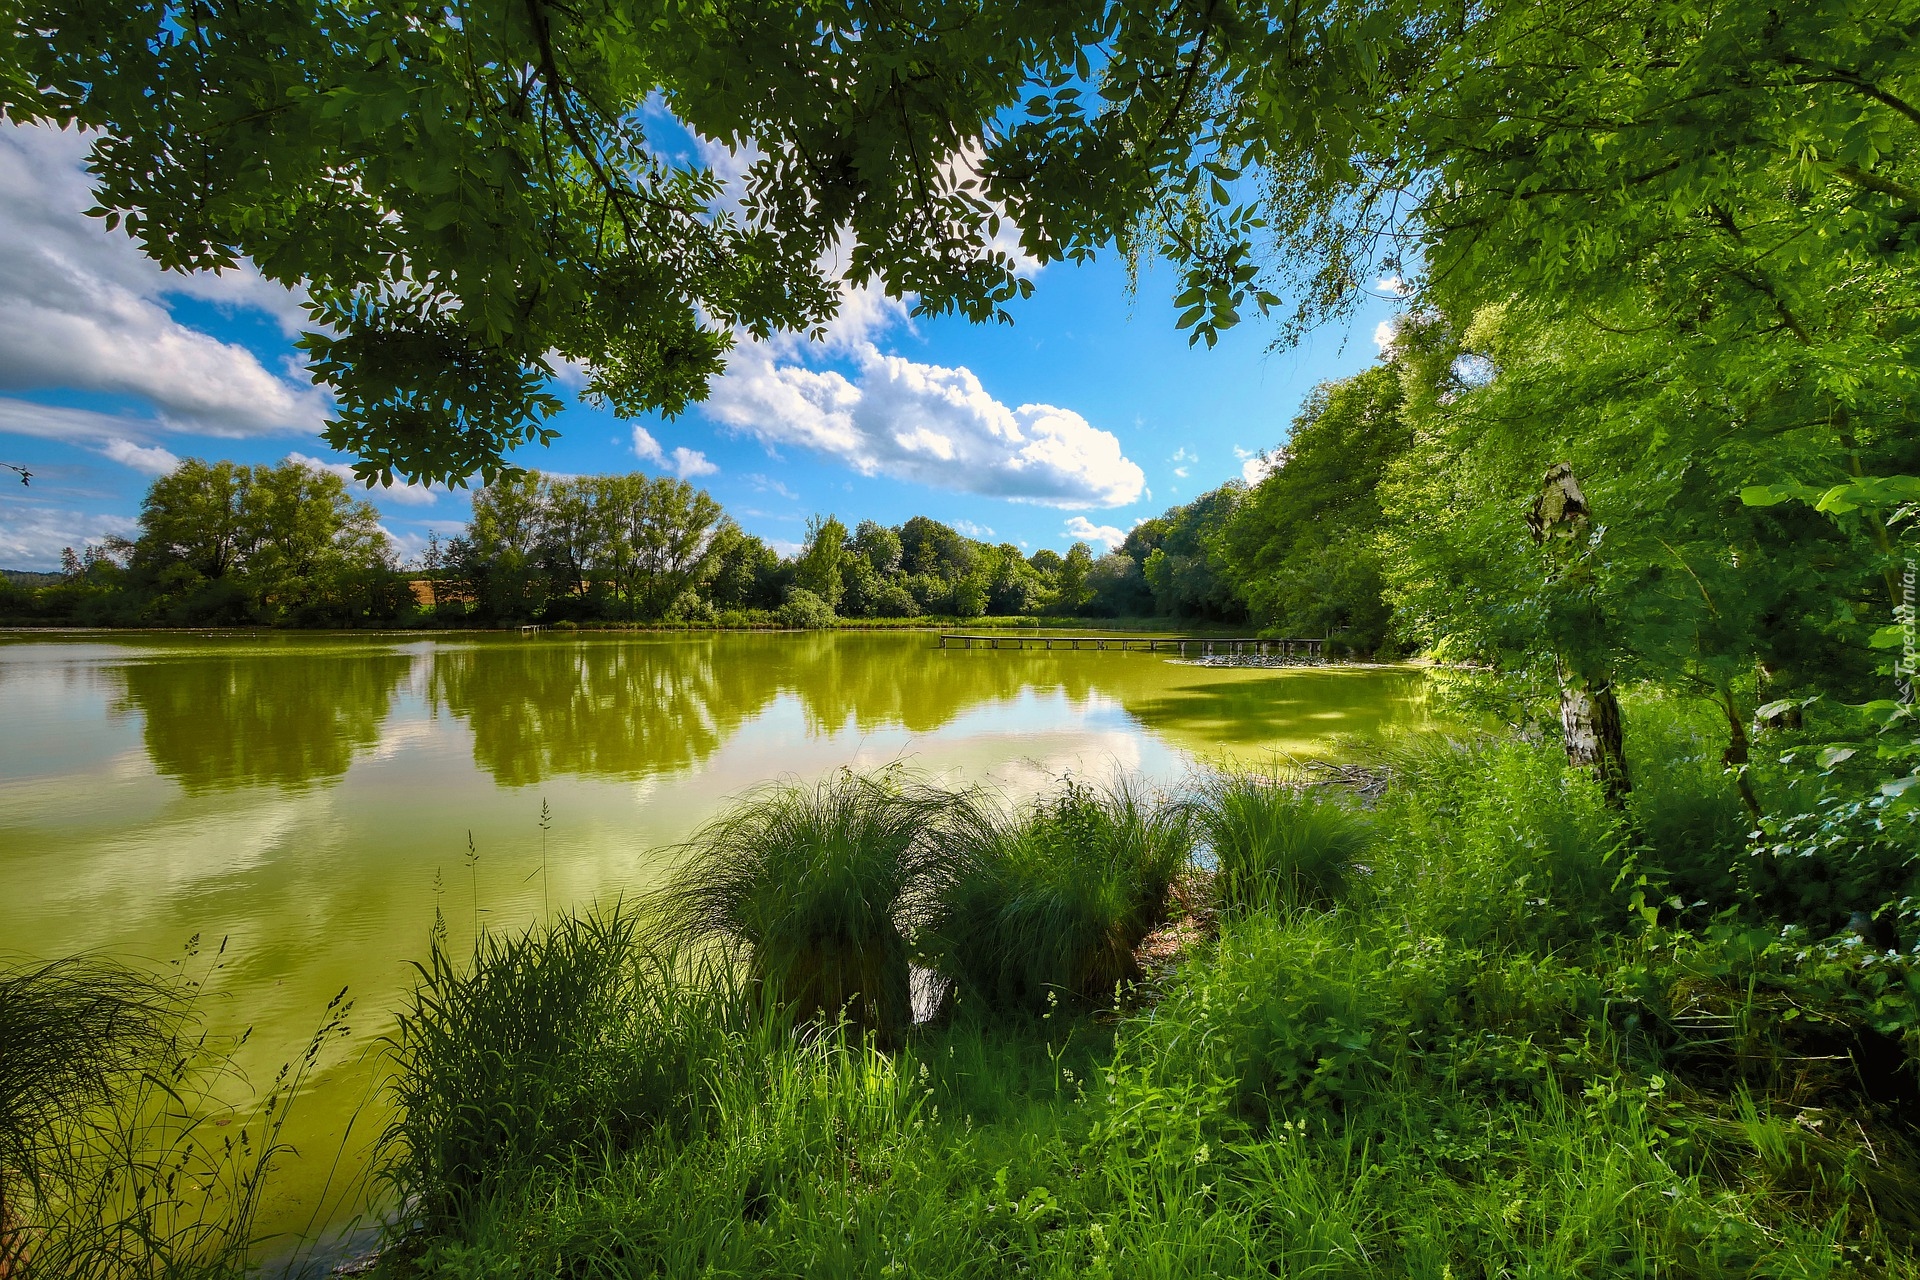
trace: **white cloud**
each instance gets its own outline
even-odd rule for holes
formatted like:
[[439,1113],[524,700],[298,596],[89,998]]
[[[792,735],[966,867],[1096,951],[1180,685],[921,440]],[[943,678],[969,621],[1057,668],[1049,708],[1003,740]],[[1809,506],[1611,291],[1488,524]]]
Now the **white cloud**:
[[45,506],[8,497],[0,499],[0,567],[34,570],[49,570],[59,568],[61,549],[68,547],[79,548],[104,542],[110,536],[134,537],[138,532],[137,522],[124,517]]
[[358,490],[371,496],[410,506],[433,505],[437,499],[435,492],[426,485],[411,482],[388,485],[370,485],[362,483],[349,464],[329,462],[292,451],[285,460],[319,472],[330,473],[340,477],[350,490]]
[[108,441],[101,452],[110,459],[128,467],[157,476],[166,474],[177,468],[181,460],[167,449],[157,446],[144,447],[124,438],[115,438]]
[[637,424],[632,428],[632,447],[636,456],[664,470],[670,470],[684,480],[719,472],[718,466],[709,461],[703,452],[681,446],[675,447],[669,455],[647,429]]
[[1037,403],[1010,408],[989,395],[970,369],[921,363],[882,353],[869,342],[858,352],[855,379],[835,370],[818,370],[780,361],[769,345],[746,341],[737,347],[726,374],[714,383],[706,411],[719,422],[771,445],[798,445],[838,457],[864,476],[882,474],[935,487],[1042,505],[1071,508],[1122,506],[1139,499],[1145,483],[1141,469],[1124,455],[1119,440],[1070,410]]
[[1250,486],[1256,485],[1285,464],[1284,452],[1250,451],[1235,445],[1234,452],[1242,461],[1242,479]]
[[1394,317],[1378,322],[1373,334],[1373,340],[1383,355],[1390,353],[1395,343],[1397,332],[1398,322]]
[[790,488],[776,479],[754,472],[745,477],[757,491],[774,493],[789,500],[798,500],[798,495]]
[[1100,542],[1110,551],[1125,539],[1127,533],[1111,525],[1096,525],[1083,516],[1073,516],[1065,524],[1065,535],[1077,541]]
[[187,295],[223,305],[263,309],[287,331],[302,323],[297,296],[246,266],[223,274],[169,275],[143,256],[131,239],[82,213],[94,202],[82,167],[89,144],[84,134],[40,126],[0,124],[0,390],[58,389],[138,397],[153,406],[161,427],[234,437],[284,431],[314,431],[327,414],[325,395],[270,371],[251,353],[175,321],[164,302],[168,295]]
[[994,536],[994,530],[990,527],[984,526],[964,519],[954,521],[953,526],[957,531],[970,538],[979,539],[986,539]]
[[1374,287],[1376,291],[1391,297],[1398,297],[1405,296],[1409,291],[1402,277],[1396,274],[1382,276],[1376,280]]

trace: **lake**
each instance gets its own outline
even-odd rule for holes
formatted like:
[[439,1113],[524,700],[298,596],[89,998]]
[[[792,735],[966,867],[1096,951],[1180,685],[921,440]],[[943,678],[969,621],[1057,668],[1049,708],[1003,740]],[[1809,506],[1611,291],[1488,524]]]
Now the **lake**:
[[226,939],[204,1006],[217,1030],[253,1029],[239,1062],[260,1089],[302,1048],[343,986],[355,1001],[350,1036],[329,1046],[315,1085],[297,1102],[265,1227],[293,1234],[335,1228],[347,1219],[367,1137],[379,1127],[378,1047],[439,909],[458,949],[479,929],[520,930],[550,911],[647,891],[671,864],[671,849],[735,796],[767,780],[902,762],[929,773],[1031,793],[1066,773],[1098,779],[1120,768],[1171,785],[1203,761],[1325,751],[1330,739],[1424,721],[1423,675],[1413,667],[1248,669],[1198,667],[1143,653],[940,650],[928,632],[659,636],[0,634],[0,950],[42,958],[87,951],[167,962],[198,935],[203,968]]

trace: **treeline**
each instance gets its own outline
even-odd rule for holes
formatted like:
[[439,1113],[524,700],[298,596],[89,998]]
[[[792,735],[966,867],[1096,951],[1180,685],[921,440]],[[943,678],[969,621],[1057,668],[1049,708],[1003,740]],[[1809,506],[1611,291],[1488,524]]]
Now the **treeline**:
[[[738,526],[712,496],[683,481],[640,474],[560,477],[531,472],[503,479],[477,492],[469,526],[453,539],[432,538],[417,561],[402,563],[371,505],[353,498],[339,477],[295,462],[268,467],[191,460],[154,482],[143,503],[137,536],[65,553],[61,576],[19,575],[0,583],[0,616],[16,621],[100,626],[251,625],[310,627],[622,622],[821,627],[841,619],[1160,616],[1224,623],[1255,621],[1294,634],[1332,634],[1367,652],[1382,645],[1386,615],[1368,551],[1370,489],[1378,470],[1329,460],[1364,423],[1370,386],[1392,382],[1375,374],[1319,392],[1299,421],[1283,466],[1250,491],[1238,480],[1140,524],[1103,556],[1081,541],[1063,553],[979,541],[924,515],[891,527],[868,519],[849,529],[836,515],[815,516],[798,551],[788,556]],[[1333,508],[1347,523],[1334,533],[1320,523]]]
[[393,622],[409,615],[413,592],[372,505],[352,499],[340,477],[292,462],[269,467],[189,460],[155,481],[143,500],[136,539],[112,538],[81,553],[65,550],[61,580],[39,588],[0,581],[0,618],[26,622],[93,626],[256,625],[307,627],[350,627]]

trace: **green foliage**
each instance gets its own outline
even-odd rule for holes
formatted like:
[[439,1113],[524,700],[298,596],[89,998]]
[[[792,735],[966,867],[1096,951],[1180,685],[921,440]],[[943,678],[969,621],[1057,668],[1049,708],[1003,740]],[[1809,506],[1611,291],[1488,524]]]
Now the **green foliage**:
[[[587,368],[586,394],[621,414],[680,410],[704,396],[737,327],[756,336],[816,329],[836,312],[840,279],[876,279],[926,313],[995,318],[1033,286],[993,238],[1003,214],[983,196],[970,154],[1020,94],[1032,58],[1056,59],[1097,34],[1098,18],[1066,6],[997,6],[982,27],[942,32],[935,13],[878,20],[857,7],[751,17],[690,11],[671,20],[621,0],[586,10],[540,2],[459,9],[410,0],[375,10],[334,1],[207,10],[166,0],[131,11],[97,11],[34,3],[10,13],[0,69],[0,106],[9,118],[97,129],[95,212],[167,269],[228,268],[247,257],[270,279],[304,289],[314,323],[302,346],[339,407],[327,435],[371,476],[496,481],[513,447],[553,437],[555,356]],[[681,145],[685,130],[750,154],[742,201]]]
[[[67,583],[68,604],[88,621],[129,623],[139,621],[198,625],[232,623],[347,626],[396,618],[411,602],[373,507],[350,498],[340,477],[292,461],[271,467],[188,460],[154,482],[143,501],[138,539],[90,554]],[[112,557],[124,559],[124,572]]]
[[1155,547],[1141,560],[1142,572],[1153,595],[1155,611],[1163,615],[1238,621],[1245,613],[1245,604],[1219,544],[1224,530],[1232,524],[1247,494],[1240,482],[1229,482],[1181,507],[1172,508],[1161,518],[1164,524]]
[[1060,792],[1011,812],[982,797],[956,809],[954,821],[942,828],[941,860],[950,868],[950,881],[932,906],[919,946],[931,966],[951,983],[962,1005],[976,1001],[996,1010],[1041,1014],[1062,998],[1079,1003],[1111,1001],[1120,987],[1140,977],[1134,951],[1148,930],[1164,918],[1169,887],[1186,867],[1193,841],[1185,809],[1164,804],[1129,785],[1103,792],[1070,782]]
[[797,630],[830,628],[836,619],[833,610],[827,602],[804,587],[791,587],[786,600],[776,612],[781,626]]
[[[864,1039],[738,1024],[697,1043],[699,1089],[639,1144],[531,1166],[461,1217],[390,1254],[390,1273],[447,1280],[527,1274],[621,1277],[636,1270],[953,1276],[1316,1275],[1836,1274],[1915,1277],[1910,1235],[1920,1227],[1920,1171],[1898,1117],[1914,1095],[1920,979],[1910,958],[1781,930],[1724,924],[1676,932],[1565,869],[1569,849],[1546,833],[1617,822],[1550,745],[1422,737],[1392,746],[1368,877],[1333,911],[1237,910],[1113,1015],[1076,1018],[1070,1002],[1037,1019],[994,1019],[964,993],[955,1016],[918,1028],[889,1053]],[[975,802],[961,840],[1045,838],[1071,860],[1069,832],[1112,822],[1123,807],[1075,790],[1012,815]],[[1635,742],[1639,760],[1688,772],[1695,726],[1676,714]],[[1531,887],[1491,929],[1456,897],[1524,877]]]
[[1337,903],[1373,837],[1372,823],[1349,802],[1290,780],[1247,773],[1228,773],[1209,782],[1199,808],[1199,820],[1214,858],[1214,890],[1222,906],[1240,910],[1324,907]]
[[1402,414],[1401,371],[1390,362],[1346,380],[1318,387],[1296,418],[1285,446],[1274,459],[1274,469],[1250,490],[1220,537],[1221,553],[1256,622],[1273,634],[1336,637],[1349,649],[1372,654],[1386,642],[1390,628],[1378,539],[1383,520],[1377,490],[1389,465],[1409,448],[1413,436]]
[[795,587],[808,591],[832,609],[840,604],[843,593],[843,571],[849,560],[848,535],[844,525],[836,517],[812,517],[808,523],[805,543],[795,562]]
[[693,943],[717,943],[741,953],[750,983],[768,1002],[793,1011],[797,1019],[832,1022],[844,1015],[852,1025],[890,1039],[910,1025],[908,939],[948,873],[930,838],[930,826],[941,810],[941,796],[892,773],[863,778],[844,771],[812,787],[784,784],[749,797],[701,831],[690,844],[687,860],[657,903],[669,935]]
[[418,983],[391,1039],[397,1068],[391,1089],[398,1110],[381,1144],[387,1159],[379,1174],[399,1203],[409,1204],[433,1229],[448,1230],[487,1199],[542,1169],[566,1169],[578,1161],[634,1148],[661,1125],[685,1129],[701,1096],[700,1068],[745,1017],[744,999],[727,968],[699,962],[646,940],[652,922],[629,906],[617,905],[602,913],[567,917],[511,937],[481,936],[465,965],[455,963],[436,933]]

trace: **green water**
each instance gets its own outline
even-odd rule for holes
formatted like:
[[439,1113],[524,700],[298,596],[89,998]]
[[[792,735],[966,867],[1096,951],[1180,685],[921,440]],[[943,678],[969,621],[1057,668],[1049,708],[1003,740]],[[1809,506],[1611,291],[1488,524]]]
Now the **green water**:
[[[377,1050],[438,906],[459,946],[475,929],[519,929],[548,911],[647,890],[671,863],[663,848],[683,839],[730,798],[767,779],[903,761],[931,773],[1030,791],[1067,772],[1098,778],[1120,767],[1170,784],[1203,759],[1321,750],[1333,734],[1366,734],[1423,719],[1422,676],[1412,668],[1247,670],[1200,668],[1141,653],[941,652],[925,632],[624,638],[0,635],[0,949],[42,958],[88,950],[167,961],[194,935],[228,944],[204,1008],[219,1030],[253,1029],[240,1063],[261,1084],[301,1049],[342,986],[356,999],[351,1036],[330,1046],[316,1084],[297,1104],[266,1227],[296,1233],[346,1220],[366,1135],[378,1128]],[[542,856],[541,802],[552,814]]]

